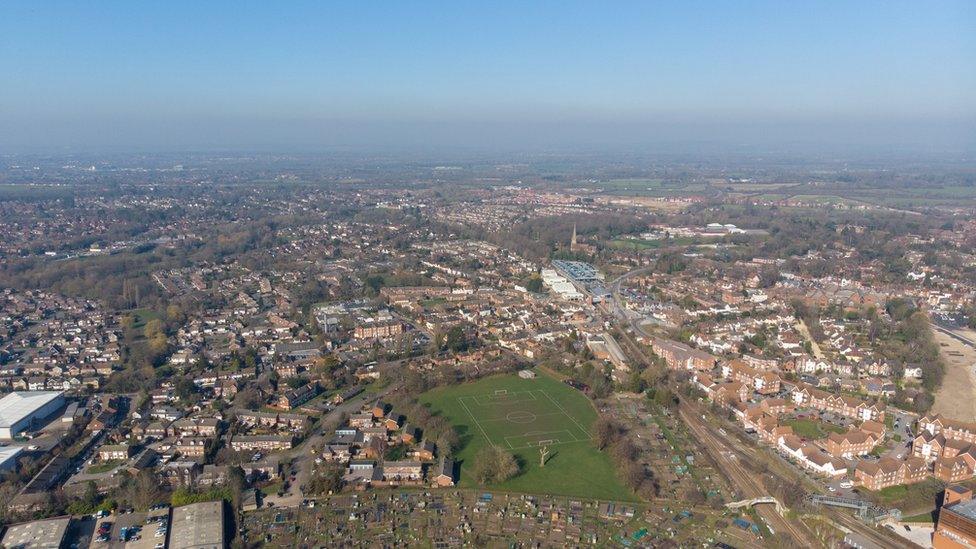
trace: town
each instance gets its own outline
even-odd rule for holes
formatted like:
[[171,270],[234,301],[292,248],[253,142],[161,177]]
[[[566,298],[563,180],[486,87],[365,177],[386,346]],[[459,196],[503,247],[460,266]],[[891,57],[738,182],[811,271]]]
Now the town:
[[[131,185],[106,196],[95,172],[52,166],[35,171],[8,165],[7,179],[78,177],[71,202],[57,187],[12,195],[3,202],[0,339],[0,430],[7,546],[24,544],[175,547],[270,544],[360,543],[378,534],[390,544],[416,543],[419,531],[449,547],[500,539],[559,545],[657,544],[704,540],[739,548],[789,540],[809,546],[819,540],[869,547],[965,538],[968,503],[976,478],[975,288],[968,277],[976,231],[969,208],[933,205],[920,217],[876,206],[826,208],[732,192],[737,182],[712,183],[725,190],[717,199],[702,191],[645,197],[593,179],[572,185],[531,180],[531,169],[489,187],[457,174],[450,199],[429,182],[393,189],[373,184],[248,186],[214,183],[204,192],[193,181],[220,176],[202,171],[157,169],[153,186]],[[29,221],[36,216],[75,226],[41,233]],[[590,463],[591,484],[572,471],[573,462]],[[390,531],[406,515],[420,524]],[[117,222],[98,225],[107,206]]]

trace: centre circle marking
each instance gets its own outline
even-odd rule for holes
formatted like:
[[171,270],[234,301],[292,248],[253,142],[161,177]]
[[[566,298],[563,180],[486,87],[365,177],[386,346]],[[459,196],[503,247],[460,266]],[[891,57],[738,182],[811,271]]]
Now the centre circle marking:
[[506,415],[506,419],[512,423],[521,424],[525,424],[533,422],[537,419],[536,415],[530,412],[526,411],[513,411]]

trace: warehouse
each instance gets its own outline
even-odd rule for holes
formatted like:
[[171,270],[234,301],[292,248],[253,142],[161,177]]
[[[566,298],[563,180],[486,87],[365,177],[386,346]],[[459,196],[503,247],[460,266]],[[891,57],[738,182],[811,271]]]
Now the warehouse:
[[8,527],[2,539],[3,547],[13,548],[56,549],[62,546],[71,520],[68,516],[60,517],[15,524]]
[[0,447],[0,473],[17,470],[17,459],[22,452],[22,447],[7,446],[5,447]]
[[224,528],[223,501],[213,501],[191,504],[173,509],[172,524],[170,530],[169,549],[224,549]]
[[11,439],[22,432],[35,426],[35,422],[48,417],[61,408],[64,403],[63,393],[52,391],[25,391],[11,393],[0,399],[0,439]]

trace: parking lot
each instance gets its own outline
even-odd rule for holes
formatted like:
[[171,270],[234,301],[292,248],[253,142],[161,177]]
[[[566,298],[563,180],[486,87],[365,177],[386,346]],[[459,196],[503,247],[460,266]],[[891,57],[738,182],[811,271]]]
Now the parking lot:
[[[168,535],[168,530],[161,535],[156,535],[161,524],[168,525],[170,516],[168,506],[151,510],[147,513],[141,512],[117,512],[97,520],[92,547],[111,549],[159,549],[165,545]],[[126,534],[126,541],[122,540],[124,530]]]

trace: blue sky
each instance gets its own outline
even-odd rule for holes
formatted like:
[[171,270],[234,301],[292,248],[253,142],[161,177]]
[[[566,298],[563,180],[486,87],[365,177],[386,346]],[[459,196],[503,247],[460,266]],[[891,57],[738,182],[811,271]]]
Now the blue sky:
[[323,145],[385,146],[411,136],[420,141],[496,146],[508,136],[514,145],[525,135],[533,146],[595,141],[733,139],[737,135],[829,139],[832,135],[863,141],[918,137],[954,145],[976,119],[976,2],[442,2],[4,2],[0,8],[0,148],[167,148]]

